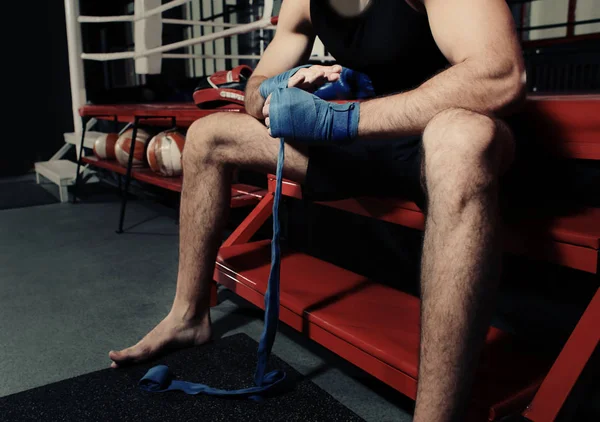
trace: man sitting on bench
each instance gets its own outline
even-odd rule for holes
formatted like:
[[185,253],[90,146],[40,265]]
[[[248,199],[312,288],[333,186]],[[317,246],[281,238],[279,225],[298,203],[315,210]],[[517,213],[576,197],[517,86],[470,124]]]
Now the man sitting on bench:
[[[214,265],[229,207],[230,185],[234,168],[274,173],[279,145],[267,128],[301,133],[285,147],[284,177],[302,184],[304,197],[315,201],[363,195],[392,195],[414,200],[427,212],[421,275],[422,306],[421,343],[415,422],[461,421],[469,399],[474,371],[490,321],[499,278],[499,179],[513,161],[514,141],[510,130],[502,120],[524,97],[525,78],[521,52],[512,17],[505,0],[284,0],[276,32],[246,88],[246,114],[218,113],[199,120],[190,127],[183,156],[184,176],[181,206],[180,262],[174,303],[168,316],[135,346],[109,354],[114,367],[148,360],[165,349],[203,344],[211,337],[209,304]],[[369,75],[376,93],[384,96],[337,109],[309,94],[324,83],[342,79],[349,68]],[[316,35],[341,65],[307,67],[288,71],[308,59]]]

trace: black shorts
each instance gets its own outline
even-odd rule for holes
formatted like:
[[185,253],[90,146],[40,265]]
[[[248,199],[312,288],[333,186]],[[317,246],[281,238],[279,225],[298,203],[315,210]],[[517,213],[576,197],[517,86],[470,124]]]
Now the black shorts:
[[[395,140],[370,140],[358,141],[345,146],[310,147],[309,160],[306,178],[303,187],[303,195],[307,200],[316,201],[335,200],[361,196],[397,197],[414,201],[424,211],[426,203],[426,196],[421,177],[421,164],[423,157],[422,139],[419,135]],[[551,150],[543,147],[543,140],[550,134],[541,133],[538,126],[531,124],[526,115],[514,115],[505,120],[512,131],[515,141],[515,156],[510,169],[500,179],[500,198],[502,214],[512,215],[512,209],[535,208],[540,209],[562,207],[573,204],[597,207],[600,202],[600,195],[590,193],[598,190],[591,187],[600,184],[600,165],[596,162],[590,162],[562,158]]]
[[414,201],[422,208],[425,204],[425,194],[421,184],[422,141],[420,135],[393,140],[371,140],[359,141],[343,146],[310,147],[309,152],[309,162],[303,190],[303,197],[310,201],[337,200],[360,196],[373,196],[400,197]]

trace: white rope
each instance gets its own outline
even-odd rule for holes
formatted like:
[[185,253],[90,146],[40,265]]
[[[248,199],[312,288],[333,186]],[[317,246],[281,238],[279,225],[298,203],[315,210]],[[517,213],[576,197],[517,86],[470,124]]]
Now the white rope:
[[242,26],[246,24],[221,23],[190,20],[175,19],[162,19],[162,22],[166,24],[190,25],[194,26],[223,27],[233,27]]
[[[230,28],[221,31],[166,45],[139,52],[97,53],[85,53],[81,54],[81,58],[85,60],[104,61],[127,59],[137,59],[177,49],[194,45],[249,32],[260,29],[271,29],[273,26],[270,21],[273,10],[273,0],[265,0],[263,15],[260,20],[250,23],[237,25],[202,22],[196,22],[193,24],[211,24],[216,27],[222,27],[231,26]],[[84,16],[80,16],[78,20],[80,22],[94,23],[99,22],[116,22],[112,18],[125,19],[123,21],[138,21],[155,15],[164,11],[187,3],[192,0],[176,0],[151,10],[141,15],[133,16],[97,17]],[[181,23],[181,20],[172,20],[168,23]],[[170,58],[175,58],[172,54]],[[180,56],[176,58],[185,58]]]
[[78,18],[78,22],[83,23],[94,23],[117,22],[136,22],[161,13],[165,11],[186,4],[192,0],[174,0],[172,1],[153,9],[148,10],[146,13],[138,15],[112,16],[107,17],[85,16],[81,16]]
[[105,61],[124,59],[136,59],[185,47],[201,43],[208,42],[218,39],[229,37],[233,35],[248,33],[261,28],[267,25],[269,21],[260,20],[256,22],[251,23],[210,34],[170,44],[140,52],[102,53],[93,54],[85,53],[81,55],[82,59],[88,60]]

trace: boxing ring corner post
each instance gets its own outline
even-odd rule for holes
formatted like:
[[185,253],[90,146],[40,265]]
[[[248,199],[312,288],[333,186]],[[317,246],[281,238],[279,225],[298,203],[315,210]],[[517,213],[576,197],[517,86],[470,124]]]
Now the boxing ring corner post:
[[73,122],[75,134],[81,132],[84,128],[79,126],[81,123],[79,112],[80,107],[86,103],[87,99],[84,75],[84,68],[82,54],[83,53],[81,28],[78,21],[80,9],[79,6],[79,0],[64,0],[66,30],[67,36],[68,55],[71,92]]

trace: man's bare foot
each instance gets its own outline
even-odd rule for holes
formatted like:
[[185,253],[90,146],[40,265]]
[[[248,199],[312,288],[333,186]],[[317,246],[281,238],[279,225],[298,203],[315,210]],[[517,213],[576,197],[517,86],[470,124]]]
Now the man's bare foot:
[[151,359],[169,350],[180,349],[203,344],[211,339],[211,325],[209,313],[205,318],[191,321],[177,317],[175,313],[171,312],[149,333],[140,341],[132,347],[119,351],[109,351],[109,358],[114,362],[110,365],[113,368],[146,361]]

